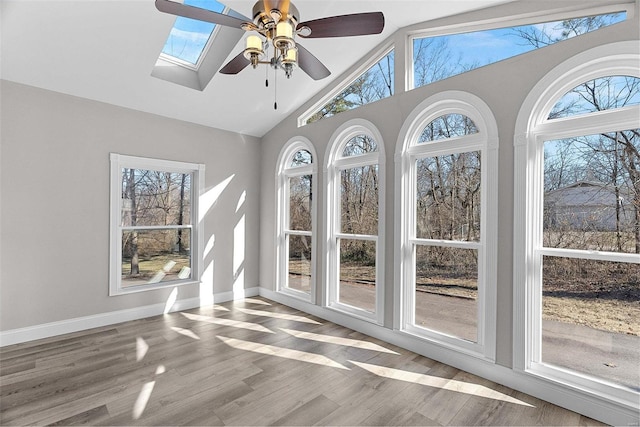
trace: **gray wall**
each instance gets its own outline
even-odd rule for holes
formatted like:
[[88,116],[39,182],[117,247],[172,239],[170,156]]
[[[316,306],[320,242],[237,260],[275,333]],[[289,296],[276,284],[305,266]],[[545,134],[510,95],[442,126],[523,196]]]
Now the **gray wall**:
[[[638,16],[630,20],[595,32],[497,63],[414,90],[398,93],[392,97],[298,128],[297,117],[319,99],[318,95],[263,137],[262,141],[260,285],[275,291],[275,214],[276,210],[275,177],[277,157],[284,144],[294,136],[305,136],[314,144],[318,157],[319,172],[318,181],[320,188],[324,188],[325,153],[331,136],[340,125],[353,118],[363,118],[375,124],[382,134],[386,153],[386,199],[385,211],[379,214],[385,225],[385,327],[392,328],[394,301],[394,237],[395,165],[396,144],[401,126],[411,111],[425,98],[444,90],[459,90],[469,92],[483,99],[492,110],[498,124],[499,136],[499,182],[497,306],[497,363],[510,368],[512,361],[513,204],[513,142],[516,117],[527,94],[542,77],[554,67],[575,54],[599,45],[624,40],[638,40]],[[536,2],[519,2],[518,4],[481,11],[429,23],[429,28],[465,22],[475,22],[499,16],[524,15],[529,7],[531,13],[541,9]],[[325,202],[323,191],[318,193],[318,226],[316,243],[316,254],[322,254],[322,239],[327,235],[323,209]],[[316,257],[317,301],[320,301],[320,289],[326,279],[324,271],[326,260],[320,255]],[[562,2],[546,2],[544,6],[562,8]],[[396,64],[396,76],[404,74],[404,70]],[[396,35],[395,40],[405,40],[402,35]],[[396,62],[400,54],[396,45]]]
[[[253,287],[258,285],[259,179],[259,139],[165,118],[5,81],[1,81],[1,200],[0,331],[166,302],[172,288],[112,297],[108,296],[109,237],[109,152],[206,164],[206,190],[233,176],[204,219],[205,243],[215,236],[214,248],[205,258],[205,266],[213,267],[213,293],[230,292],[237,272],[232,271],[234,245],[244,245],[244,283],[235,286]],[[200,297],[199,285],[187,285],[179,288],[178,299]],[[245,242],[234,242],[234,227],[245,214]],[[246,199],[237,212],[239,201],[246,190]]]

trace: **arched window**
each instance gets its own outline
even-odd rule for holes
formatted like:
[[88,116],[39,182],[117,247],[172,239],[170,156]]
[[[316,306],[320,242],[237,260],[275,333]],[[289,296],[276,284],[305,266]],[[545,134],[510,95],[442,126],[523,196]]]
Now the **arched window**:
[[283,149],[280,156],[277,181],[278,185],[278,193],[277,256],[277,285],[278,291],[312,302],[315,300],[314,249],[315,211],[316,204],[314,194],[316,175],[316,167],[314,150],[312,144],[307,139],[299,137],[291,140]]
[[382,139],[376,128],[369,122],[362,120],[353,120],[348,122],[335,132],[329,147],[327,171],[328,247],[328,288],[326,304],[331,307],[366,320],[383,323],[383,291],[381,278],[383,269],[382,252],[382,222],[379,214],[382,210],[384,172],[383,165]]
[[518,116],[515,145],[515,187],[514,322],[517,333],[514,345],[514,366],[524,371],[556,380],[637,408],[640,385],[640,318],[637,307],[640,301],[640,75],[637,42],[623,42],[592,49],[562,63],[543,78],[527,97]]
[[419,105],[405,122],[398,143],[399,189],[396,204],[401,208],[397,252],[399,256],[401,292],[401,309],[398,321],[400,329],[417,336],[490,359],[495,358],[495,306],[497,154],[497,129],[491,112],[481,100],[467,93],[450,91],[429,98]]

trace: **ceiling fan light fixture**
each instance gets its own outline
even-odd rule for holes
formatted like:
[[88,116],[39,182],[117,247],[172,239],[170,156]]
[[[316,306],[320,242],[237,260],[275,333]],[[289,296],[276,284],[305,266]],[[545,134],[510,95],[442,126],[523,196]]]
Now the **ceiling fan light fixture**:
[[245,44],[246,42],[244,53],[245,58],[251,61],[251,63],[254,68],[258,66],[258,61],[264,56],[263,43],[262,39],[256,35],[249,35],[246,39]]
[[298,49],[295,47],[290,47],[286,52],[282,60],[282,66],[285,72],[286,78],[290,78],[294,69],[298,66]]
[[291,22],[287,20],[279,21],[276,27],[275,37],[273,39],[274,46],[279,49],[285,50],[291,48],[295,46],[295,42],[293,38],[294,30],[294,26]]

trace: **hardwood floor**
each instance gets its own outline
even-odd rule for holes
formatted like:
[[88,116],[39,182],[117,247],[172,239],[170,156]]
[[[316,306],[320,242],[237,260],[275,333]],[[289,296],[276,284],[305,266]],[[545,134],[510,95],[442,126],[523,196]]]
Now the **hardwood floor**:
[[260,298],[250,298],[211,307],[144,319],[43,340],[5,347],[0,350],[0,425],[428,425],[602,425],[596,421],[532,397],[288,307]]

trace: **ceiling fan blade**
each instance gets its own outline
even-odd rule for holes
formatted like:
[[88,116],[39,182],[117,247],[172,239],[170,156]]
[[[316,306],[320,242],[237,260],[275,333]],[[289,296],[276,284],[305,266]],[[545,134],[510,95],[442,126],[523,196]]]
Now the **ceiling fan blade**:
[[379,34],[384,30],[384,16],[382,12],[370,12],[363,13],[335,16],[308,21],[298,24],[297,28],[298,30],[304,27],[308,27],[312,32],[308,35],[304,35],[304,32],[298,35],[304,38],[316,38],[339,37]]
[[250,61],[244,57],[244,52],[242,52],[235,57],[220,69],[219,72],[223,74],[237,74],[249,65]]
[[331,73],[318,59],[305,48],[298,43],[296,46],[298,50],[298,63],[299,67],[313,79],[318,80],[328,77]]
[[174,15],[212,23],[219,25],[240,28],[243,23],[247,22],[251,22],[251,19],[245,17],[239,18],[184,4],[168,0],[156,0],[155,3],[157,9],[162,12]]

